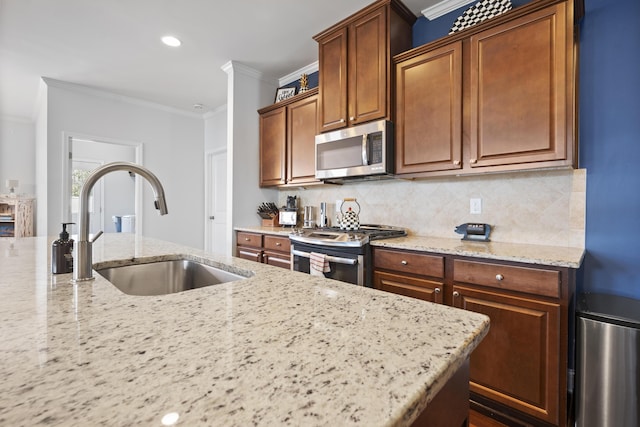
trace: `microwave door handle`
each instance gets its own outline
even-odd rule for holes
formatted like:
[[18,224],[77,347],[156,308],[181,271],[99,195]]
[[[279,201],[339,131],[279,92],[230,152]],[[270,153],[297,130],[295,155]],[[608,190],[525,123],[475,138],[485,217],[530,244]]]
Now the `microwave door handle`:
[[365,166],[369,164],[368,155],[367,145],[368,139],[368,134],[364,133],[362,137],[362,161]]

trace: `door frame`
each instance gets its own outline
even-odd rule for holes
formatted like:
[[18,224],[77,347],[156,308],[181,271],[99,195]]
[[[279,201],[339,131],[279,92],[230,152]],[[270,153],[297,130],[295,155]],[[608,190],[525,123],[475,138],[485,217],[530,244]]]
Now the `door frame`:
[[[135,142],[95,136],[74,132],[62,131],[63,144],[62,157],[62,215],[63,221],[68,221],[71,217],[71,206],[70,202],[71,192],[71,175],[72,143],[73,139],[80,140],[86,140],[94,142],[132,147],[135,153],[135,163],[142,166],[143,152],[143,144],[139,142]],[[143,227],[142,181],[142,179],[136,179],[134,192],[136,223],[135,232],[136,236],[141,236]]]
[[[213,170],[213,158],[218,155],[224,153],[228,155],[228,151],[226,147],[220,147],[220,148],[205,151],[204,159],[205,163],[204,168],[205,172],[204,193],[205,191],[204,204],[204,228],[205,238],[204,245],[205,251],[212,251],[213,248],[211,238],[212,226],[212,222],[209,218],[210,214],[209,210],[212,199],[212,194],[211,181]],[[226,251],[229,256],[231,253],[229,246]],[[226,242],[228,247],[230,243]]]

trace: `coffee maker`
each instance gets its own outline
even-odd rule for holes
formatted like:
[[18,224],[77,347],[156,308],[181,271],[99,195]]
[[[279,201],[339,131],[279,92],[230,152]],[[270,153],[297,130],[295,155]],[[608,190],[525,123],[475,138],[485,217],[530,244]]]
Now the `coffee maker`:
[[298,222],[298,205],[297,196],[287,196],[286,206],[280,208],[279,215],[279,223],[284,226],[291,226],[295,227]]

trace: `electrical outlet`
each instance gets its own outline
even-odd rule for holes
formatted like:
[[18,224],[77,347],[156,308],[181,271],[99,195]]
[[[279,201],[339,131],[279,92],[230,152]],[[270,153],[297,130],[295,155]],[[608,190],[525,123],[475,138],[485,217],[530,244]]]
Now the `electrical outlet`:
[[478,198],[471,198],[470,201],[470,214],[481,214],[482,212],[482,199]]

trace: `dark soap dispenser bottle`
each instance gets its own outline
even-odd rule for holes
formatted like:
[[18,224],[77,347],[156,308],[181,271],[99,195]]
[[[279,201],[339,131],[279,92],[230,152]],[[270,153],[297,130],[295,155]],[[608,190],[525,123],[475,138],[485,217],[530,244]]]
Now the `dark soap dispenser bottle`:
[[59,234],[59,238],[52,243],[52,273],[55,274],[69,273],[73,272],[73,254],[72,254],[74,242],[72,239],[69,239],[69,234],[66,229],[66,226],[75,223],[62,223],[63,231]]

